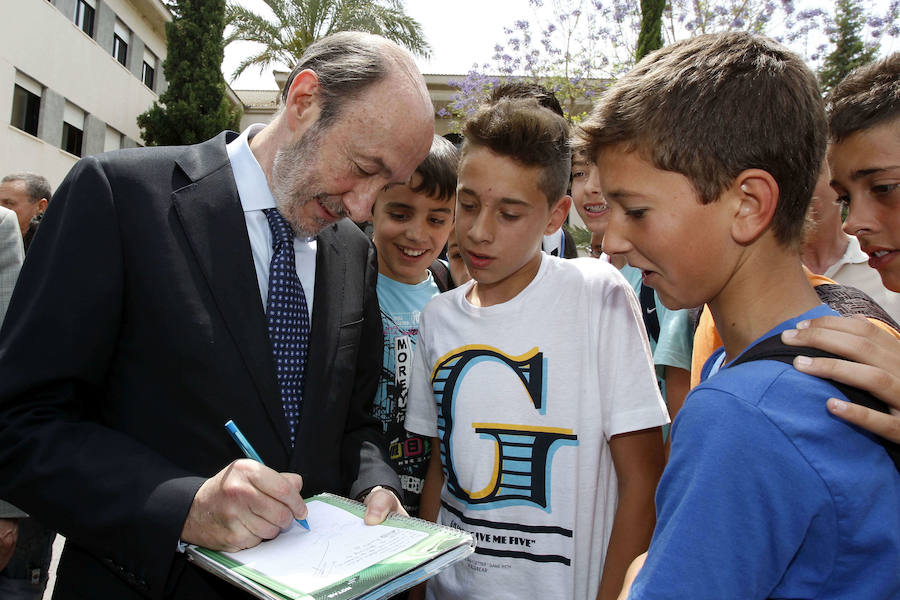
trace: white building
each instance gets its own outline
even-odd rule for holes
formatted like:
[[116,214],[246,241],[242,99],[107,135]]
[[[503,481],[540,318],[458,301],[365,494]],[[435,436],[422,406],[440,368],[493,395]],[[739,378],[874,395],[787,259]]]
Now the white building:
[[17,171],[31,171],[44,175],[55,189],[79,157],[118,148],[140,146],[141,139],[136,117],[150,107],[166,87],[162,71],[162,63],[166,55],[165,23],[173,19],[162,0],[4,0],[4,17],[0,22],[0,176]]

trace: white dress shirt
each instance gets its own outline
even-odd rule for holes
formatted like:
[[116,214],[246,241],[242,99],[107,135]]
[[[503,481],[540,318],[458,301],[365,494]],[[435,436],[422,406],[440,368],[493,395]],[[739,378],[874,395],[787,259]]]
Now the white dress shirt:
[[[227,151],[231,164],[245,218],[260,293],[264,310],[267,303],[269,269],[273,252],[271,231],[263,209],[276,208],[276,202],[269,188],[266,177],[249,146],[249,139],[264,128],[263,124],[254,124],[249,127],[237,138],[227,145]],[[316,238],[308,239],[294,236],[294,246],[297,272],[305,295],[311,323],[313,310],[316,256]]]

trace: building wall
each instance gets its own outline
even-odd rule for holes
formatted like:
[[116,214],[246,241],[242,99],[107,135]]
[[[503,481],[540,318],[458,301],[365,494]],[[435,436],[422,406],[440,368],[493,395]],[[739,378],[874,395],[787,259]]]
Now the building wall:
[[[77,0],[4,0],[5,18],[0,21],[0,163],[3,173],[26,170],[44,174],[55,189],[78,157],[60,149],[64,113],[67,103],[84,112],[83,155],[103,151],[109,127],[120,133],[122,147],[140,144],[140,133],[135,117],[151,106],[165,86],[162,76],[162,60],[166,57],[164,23],[172,17],[159,0],[95,0],[94,37],[90,37],[72,22]],[[30,135],[11,125],[13,90],[18,72],[41,84],[43,89],[37,137]],[[116,18],[130,30],[128,69],[112,57],[112,33]],[[157,57],[155,91],[142,84],[140,77],[145,45]]]

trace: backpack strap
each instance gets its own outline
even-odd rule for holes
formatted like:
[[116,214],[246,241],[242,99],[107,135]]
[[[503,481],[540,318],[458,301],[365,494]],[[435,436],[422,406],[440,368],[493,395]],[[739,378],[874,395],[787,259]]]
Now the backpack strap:
[[451,280],[449,268],[441,259],[435,259],[428,269],[431,273],[440,292],[445,292],[455,287]]
[[[748,349],[728,366],[730,368],[748,362],[756,360],[772,360],[792,365],[794,357],[801,355],[813,357],[836,358],[843,359],[843,357],[814,348],[798,346],[788,346],[781,341],[780,335],[775,335],[764,340]],[[821,378],[836,388],[852,402],[880,412],[889,413],[889,409],[885,403],[867,391],[826,378]],[[900,444],[879,437],[878,439],[892,460],[900,473]]]
[[900,332],[900,325],[879,305],[869,296],[857,288],[840,284],[822,284],[814,288],[821,301],[843,316],[860,315],[882,321]]
[[654,291],[652,288],[641,284],[639,294],[642,315],[646,330],[650,339],[654,342],[658,341],[660,333],[660,325]]

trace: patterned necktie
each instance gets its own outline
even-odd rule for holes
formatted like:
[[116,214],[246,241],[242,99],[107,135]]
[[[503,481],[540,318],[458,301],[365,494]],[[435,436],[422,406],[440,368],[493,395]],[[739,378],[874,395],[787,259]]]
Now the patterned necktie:
[[309,333],[309,317],[306,299],[296,270],[293,240],[294,233],[289,223],[276,209],[264,209],[272,233],[273,251],[269,272],[269,284],[266,314],[269,335],[275,361],[283,408],[289,426],[291,445],[294,446],[296,426],[299,420],[302,397],[303,378],[307,354]]

